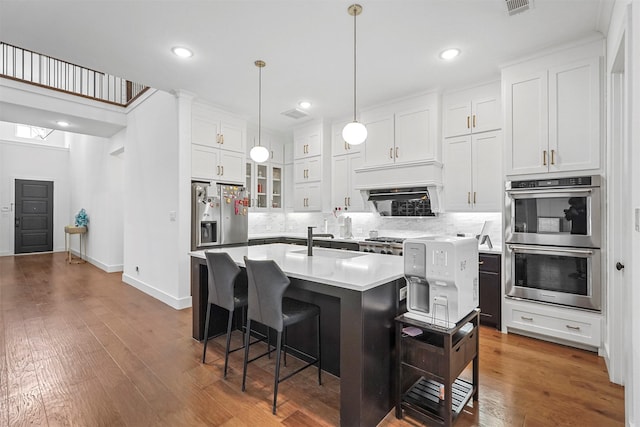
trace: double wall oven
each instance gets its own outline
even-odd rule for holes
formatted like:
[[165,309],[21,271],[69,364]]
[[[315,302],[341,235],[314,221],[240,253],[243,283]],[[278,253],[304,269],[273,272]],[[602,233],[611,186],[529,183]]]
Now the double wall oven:
[[601,280],[601,179],[599,175],[566,178],[516,181],[507,182],[506,192],[505,227],[505,262],[506,284],[505,291],[508,297],[526,299],[592,310],[601,310],[602,291]]

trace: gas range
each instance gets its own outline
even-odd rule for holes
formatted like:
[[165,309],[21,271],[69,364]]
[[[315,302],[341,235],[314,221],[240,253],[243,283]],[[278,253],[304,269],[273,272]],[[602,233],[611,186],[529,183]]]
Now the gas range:
[[403,244],[404,238],[382,237],[378,237],[376,238],[368,238],[363,241],[358,242],[360,251],[364,252],[394,255],[402,255]]

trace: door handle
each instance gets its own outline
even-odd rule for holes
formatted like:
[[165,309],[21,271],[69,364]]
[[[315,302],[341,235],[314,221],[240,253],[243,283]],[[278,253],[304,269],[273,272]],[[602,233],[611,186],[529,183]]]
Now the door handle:
[[469,130],[470,126],[470,116],[467,116],[467,127]]
[[393,148],[390,148],[390,152],[389,156],[392,160],[393,156]]
[[616,265],[615,266],[618,271],[621,271],[626,266],[620,262],[616,262]]
[[555,151],[553,148],[551,151],[551,165],[555,165]]
[[472,123],[474,129],[476,126],[476,116],[474,113]]
[[398,158],[399,156],[399,147],[396,147],[395,150],[395,157]]

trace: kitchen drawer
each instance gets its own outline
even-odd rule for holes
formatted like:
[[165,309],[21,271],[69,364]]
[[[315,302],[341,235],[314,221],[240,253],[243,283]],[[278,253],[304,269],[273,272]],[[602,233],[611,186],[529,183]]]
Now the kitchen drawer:
[[402,337],[402,362],[417,369],[426,371],[440,377],[445,377],[446,361],[444,357],[444,350],[441,346],[433,344],[429,342],[424,342],[419,339],[420,337],[415,338],[409,337]]
[[500,273],[501,267],[501,255],[495,254],[485,254],[479,253],[479,270],[489,272]]
[[416,369],[424,371],[447,380],[452,380],[458,376],[477,352],[475,335],[477,334],[477,328],[473,328],[471,331],[466,333],[458,342],[454,344],[451,350],[451,373],[452,377],[448,379],[445,377],[447,364],[444,355],[443,341],[434,340],[424,341],[420,340],[420,336],[416,337],[402,337],[402,362]]
[[596,347],[600,347],[601,335],[601,315],[597,313],[591,313],[562,308],[549,307],[542,305],[522,303],[507,301],[505,305],[507,327],[528,331],[533,333]]

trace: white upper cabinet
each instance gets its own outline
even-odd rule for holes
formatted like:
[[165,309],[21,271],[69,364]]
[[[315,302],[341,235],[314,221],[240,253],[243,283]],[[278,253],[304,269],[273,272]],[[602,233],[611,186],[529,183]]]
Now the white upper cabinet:
[[500,129],[502,120],[500,96],[500,84],[498,82],[445,95],[443,100],[444,108],[444,137],[451,137],[495,130]]
[[299,130],[294,133],[294,159],[305,158],[320,155],[323,153],[322,147],[324,135],[323,136],[322,128],[318,126],[311,126]]
[[331,165],[330,161],[331,135],[330,128],[322,122],[318,122],[295,129],[293,138],[294,144],[294,153],[293,176],[294,181],[293,202],[294,211],[320,211],[328,207],[330,202],[330,192],[321,190],[331,188]]
[[600,125],[601,121],[600,58],[595,57],[589,59],[551,68],[549,74],[549,171],[595,169],[600,167],[599,157],[601,137]]
[[500,212],[503,207],[502,162],[502,139],[500,130],[478,134],[462,136],[444,139],[444,178],[445,210],[452,212],[474,211],[489,212]]
[[360,191],[355,189],[355,170],[363,165],[363,157],[361,153],[355,153],[350,155],[334,156],[332,162],[332,208],[336,213],[347,212],[362,212],[366,210]]
[[600,161],[603,117],[602,97],[601,57],[603,50],[603,43],[599,41],[569,49],[527,62],[503,69],[503,85],[505,105],[505,131],[506,175],[512,175],[580,171],[600,172],[601,165]]
[[434,160],[438,159],[438,96],[431,94],[385,106],[362,114],[362,121],[367,128],[368,136],[364,144],[364,167],[371,167]]
[[547,74],[546,70],[525,75],[504,83],[506,92],[505,105],[505,130],[506,174],[524,174],[548,172],[548,109]]
[[195,144],[213,147],[241,153],[245,153],[245,134],[246,124],[241,120],[228,116],[222,114],[205,106],[194,104],[192,114],[192,143]]
[[191,178],[231,183],[243,183],[245,179],[245,153],[246,125],[244,121],[222,113],[208,106],[195,103],[192,108],[191,129],[192,140],[191,161]]
[[347,143],[342,136],[342,131],[344,127],[349,121],[339,122],[332,125],[332,150],[331,152],[333,156],[345,154],[349,154],[360,153],[363,147],[363,144],[356,145],[352,145]]

